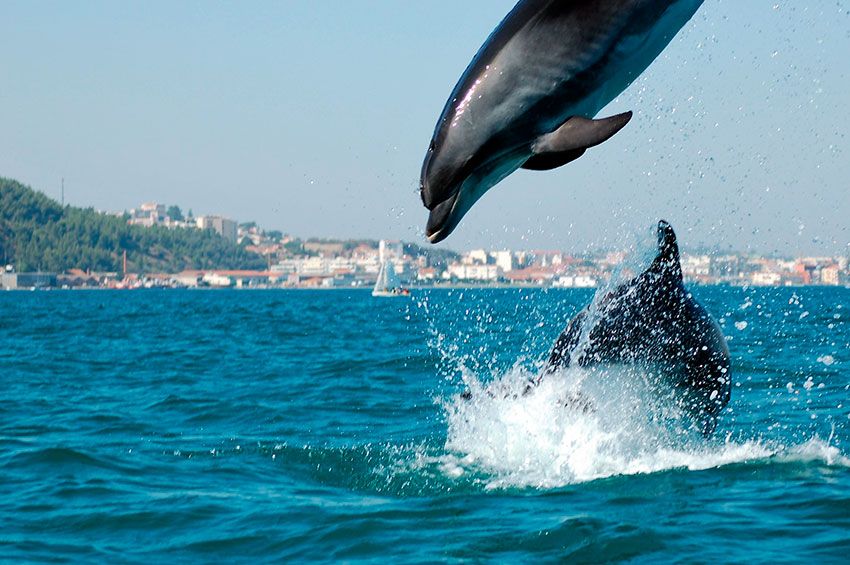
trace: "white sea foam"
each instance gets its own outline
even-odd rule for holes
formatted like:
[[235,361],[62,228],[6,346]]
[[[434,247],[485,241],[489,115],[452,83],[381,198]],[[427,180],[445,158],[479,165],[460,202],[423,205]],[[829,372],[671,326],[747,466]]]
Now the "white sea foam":
[[570,369],[563,374],[548,377],[528,394],[522,395],[531,375],[522,369],[515,369],[486,385],[466,374],[472,398],[452,397],[444,402],[448,425],[446,448],[449,453],[440,460],[441,473],[450,478],[457,478],[468,472],[485,474],[488,488],[525,487],[550,488],[613,476],[657,472],[672,469],[703,470],[729,464],[772,458],[784,461],[821,461],[828,464],[849,465],[850,461],[835,447],[817,437],[797,446],[770,446],[758,440],[739,442],[704,439],[688,425],[687,418],[676,410],[672,402],[654,400],[644,379],[632,372],[614,367],[592,372],[581,369]]

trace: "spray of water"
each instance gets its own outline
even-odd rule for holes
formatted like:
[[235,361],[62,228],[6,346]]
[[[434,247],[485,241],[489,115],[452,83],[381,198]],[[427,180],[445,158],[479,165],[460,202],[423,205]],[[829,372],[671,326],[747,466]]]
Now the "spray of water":
[[[575,367],[546,379],[530,393],[523,394],[531,374],[518,367],[484,385],[468,374],[472,399],[454,396],[443,401],[447,424],[446,456],[440,459],[441,468],[447,477],[456,478],[470,472],[484,473],[487,488],[529,487],[550,488],[613,476],[655,472],[679,468],[698,470],[773,457],[794,461],[818,460],[831,464],[850,466],[850,460],[827,441],[815,438],[794,446],[777,445],[764,440],[732,441],[728,436],[707,440],[684,424],[685,417],[670,403],[656,400],[650,387],[629,368],[607,367],[591,371]],[[625,382],[642,384],[622,387]]]

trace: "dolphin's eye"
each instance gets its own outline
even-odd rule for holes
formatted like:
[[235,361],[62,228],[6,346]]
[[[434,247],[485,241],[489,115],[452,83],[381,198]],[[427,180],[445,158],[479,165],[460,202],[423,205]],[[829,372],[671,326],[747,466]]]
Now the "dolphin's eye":
[[435,140],[432,139],[429,146],[429,152],[433,152],[435,149],[436,143],[435,145]]

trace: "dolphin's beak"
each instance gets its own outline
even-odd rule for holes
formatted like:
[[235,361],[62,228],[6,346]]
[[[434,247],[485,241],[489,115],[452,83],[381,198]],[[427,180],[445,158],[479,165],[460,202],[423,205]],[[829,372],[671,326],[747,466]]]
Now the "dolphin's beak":
[[459,191],[447,199],[433,207],[430,211],[429,217],[426,226],[426,235],[431,243],[434,244],[444,240],[453,230],[454,226],[450,221],[459,195]]

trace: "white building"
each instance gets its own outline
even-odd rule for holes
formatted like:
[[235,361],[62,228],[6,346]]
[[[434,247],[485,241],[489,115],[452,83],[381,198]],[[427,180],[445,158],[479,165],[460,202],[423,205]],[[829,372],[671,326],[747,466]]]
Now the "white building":
[[130,210],[130,218],[127,222],[132,225],[140,225],[146,227],[162,224],[166,222],[167,218],[165,205],[153,202],[140,204],[139,208]]
[[[342,257],[324,257],[320,256],[291,258],[282,260],[271,267],[271,271],[284,274],[298,275],[302,277],[326,277],[335,276],[341,273],[358,273],[369,276],[377,276],[380,269],[380,264],[377,254],[365,257],[350,258]],[[408,276],[411,270],[407,262],[401,261],[393,265],[400,277]]]
[[552,286],[556,288],[595,288],[598,283],[595,278],[585,275],[577,275],[575,276],[561,276],[553,282]]
[[770,271],[759,272],[753,273],[751,278],[753,286],[778,286],[781,281],[781,275],[778,273]]
[[513,270],[513,255],[511,251],[504,250],[506,251],[492,251],[489,256],[494,260],[496,265],[505,273],[509,272]]
[[467,264],[477,264],[484,265],[488,263],[488,253],[483,249],[477,249],[475,250],[471,250],[467,252],[462,255],[462,263]]
[[840,283],[839,267],[837,264],[826,266],[821,268],[820,273],[820,282],[825,285],[839,285]]
[[453,263],[449,265],[447,272],[449,278],[456,278],[462,280],[495,281],[500,277],[500,269],[497,265]]
[[233,282],[231,278],[227,276],[212,272],[208,273],[205,273],[202,278],[203,282],[213,287],[228,287],[232,286]]
[[237,222],[220,216],[200,216],[196,218],[196,224],[199,229],[209,229],[217,233],[225,239],[234,243],[237,243],[238,231],[238,227]]
[[682,258],[681,263],[682,272],[685,277],[694,277],[707,276],[710,274],[711,266],[711,260],[709,255],[689,255],[685,254]]

